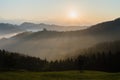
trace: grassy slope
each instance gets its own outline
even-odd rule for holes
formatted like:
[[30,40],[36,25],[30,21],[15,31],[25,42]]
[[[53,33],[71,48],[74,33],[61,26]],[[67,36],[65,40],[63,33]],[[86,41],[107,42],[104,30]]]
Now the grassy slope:
[[87,71],[83,72],[85,73],[81,73],[78,71],[66,71],[62,72],[0,72],[0,80],[120,80],[120,73],[108,73],[103,72]]

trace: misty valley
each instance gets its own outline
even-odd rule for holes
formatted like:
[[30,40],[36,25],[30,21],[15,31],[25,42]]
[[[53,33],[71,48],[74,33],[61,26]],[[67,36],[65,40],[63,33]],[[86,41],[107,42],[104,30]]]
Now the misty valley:
[[[66,26],[50,25],[42,23],[40,24],[25,22],[19,25],[15,25],[7,23],[0,23],[0,80],[14,80],[12,79],[21,80],[40,80],[38,79],[47,80],[59,80],[57,79],[66,80],[88,80],[92,79],[97,80],[101,79],[102,80],[111,80],[120,79],[119,75],[120,69],[120,35],[119,37],[120,31],[120,18],[117,18],[117,19],[109,21],[102,22],[91,26],[84,26],[84,28],[81,28],[81,26]],[[111,77],[108,76],[113,76]]]
[[[85,29],[79,30],[79,28],[78,27],[74,27],[78,30],[62,31],[60,31],[62,26],[57,26],[42,24],[26,23],[26,22],[22,24],[18,27],[18,25],[7,24],[3,23],[0,24],[0,30],[2,30],[1,34],[13,34],[11,33],[15,34],[8,38],[4,38],[0,39],[0,48],[3,49],[13,52],[18,52],[27,55],[41,58],[42,59],[46,59],[50,61],[53,60],[57,60],[69,58],[74,57],[77,55],[82,54],[82,53],[77,53],[77,51],[81,51],[81,52],[85,49],[92,47],[100,43],[107,42],[109,42],[119,40],[120,26],[120,20],[119,18],[112,21],[105,22],[94,25],[89,27]],[[35,29],[38,30],[38,28],[42,30],[34,32],[33,33],[32,29],[35,30]],[[31,31],[26,31],[29,29],[31,29]]]
[[[117,19],[110,21],[103,22],[89,27],[85,29],[81,29],[81,30],[76,27],[75,26],[76,30],[62,31],[59,30],[61,26],[53,25],[40,24],[28,23],[24,23],[20,25],[22,27],[18,27],[18,25],[7,24],[3,23],[0,23],[0,30],[2,30],[0,33],[3,34],[16,34],[8,38],[1,38],[0,41],[0,50],[1,48],[0,55],[0,66],[1,64],[0,70],[20,70],[41,71],[54,71],[75,70],[84,70],[82,69],[89,70],[94,70],[112,72],[119,72],[120,63],[118,61],[120,56],[119,51],[120,53],[120,36],[119,38],[120,30],[120,18],[117,18]],[[40,31],[33,31],[32,30],[38,29],[39,27]],[[28,31],[28,29],[31,30],[32,31]],[[33,67],[28,67],[31,66]]]
[[120,9],[119,11],[120,5],[120,0],[0,0],[0,80],[120,80]]

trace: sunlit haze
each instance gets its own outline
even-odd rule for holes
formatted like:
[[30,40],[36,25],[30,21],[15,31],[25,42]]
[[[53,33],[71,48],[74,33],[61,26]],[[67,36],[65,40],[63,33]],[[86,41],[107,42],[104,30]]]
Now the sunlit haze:
[[52,24],[69,25],[89,25],[104,21],[109,20],[111,20],[120,16],[120,9],[119,11],[120,4],[120,0],[11,0],[0,0],[0,22],[20,23],[27,21],[39,23],[43,22],[46,23]]
[[75,19],[73,18],[77,18],[77,13],[73,11],[74,12],[70,12],[69,15],[69,17]]

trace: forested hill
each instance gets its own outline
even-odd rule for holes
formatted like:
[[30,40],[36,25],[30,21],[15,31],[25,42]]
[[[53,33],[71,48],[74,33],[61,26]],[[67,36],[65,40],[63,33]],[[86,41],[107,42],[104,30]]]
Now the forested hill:
[[31,71],[40,71],[46,66],[44,65],[48,62],[45,60],[41,60],[41,59],[36,57],[32,57],[25,55],[20,54],[13,52],[9,52],[4,50],[0,50],[0,71],[6,71],[15,70],[24,71],[24,70],[28,71],[26,70]]
[[114,72],[120,72],[120,54],[120,41],[117,41],[113,42],[108,42],[99,44],[94,47],[92,47],[83,51],[81,56],[81,51],[76,51],[76,53],[80,54],[76,57],[74,57],[63,60],[50,61],[39,59],[41,58],[26,56],[28,55],[17,54],[19,53],[9,52],[4,50],[0,50],[0,71],[32,71],[58,71],[75,70],[81,70],[79,71],[86,70],[95,70],[99,71]]

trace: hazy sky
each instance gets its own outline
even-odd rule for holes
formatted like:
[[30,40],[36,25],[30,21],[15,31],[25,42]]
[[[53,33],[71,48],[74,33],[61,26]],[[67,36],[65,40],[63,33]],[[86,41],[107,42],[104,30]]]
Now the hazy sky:
[[[51,23],[65,25],[88,25],[96,23],[103,21],[110,20],[116,18],[120,16],[120,0],[0,0],[0,22],[20,22],[27,21],[40,22]],[[73,16],[72,18],[72,14],[73,12]],[[74,17],[75,15],[75,19]]]

